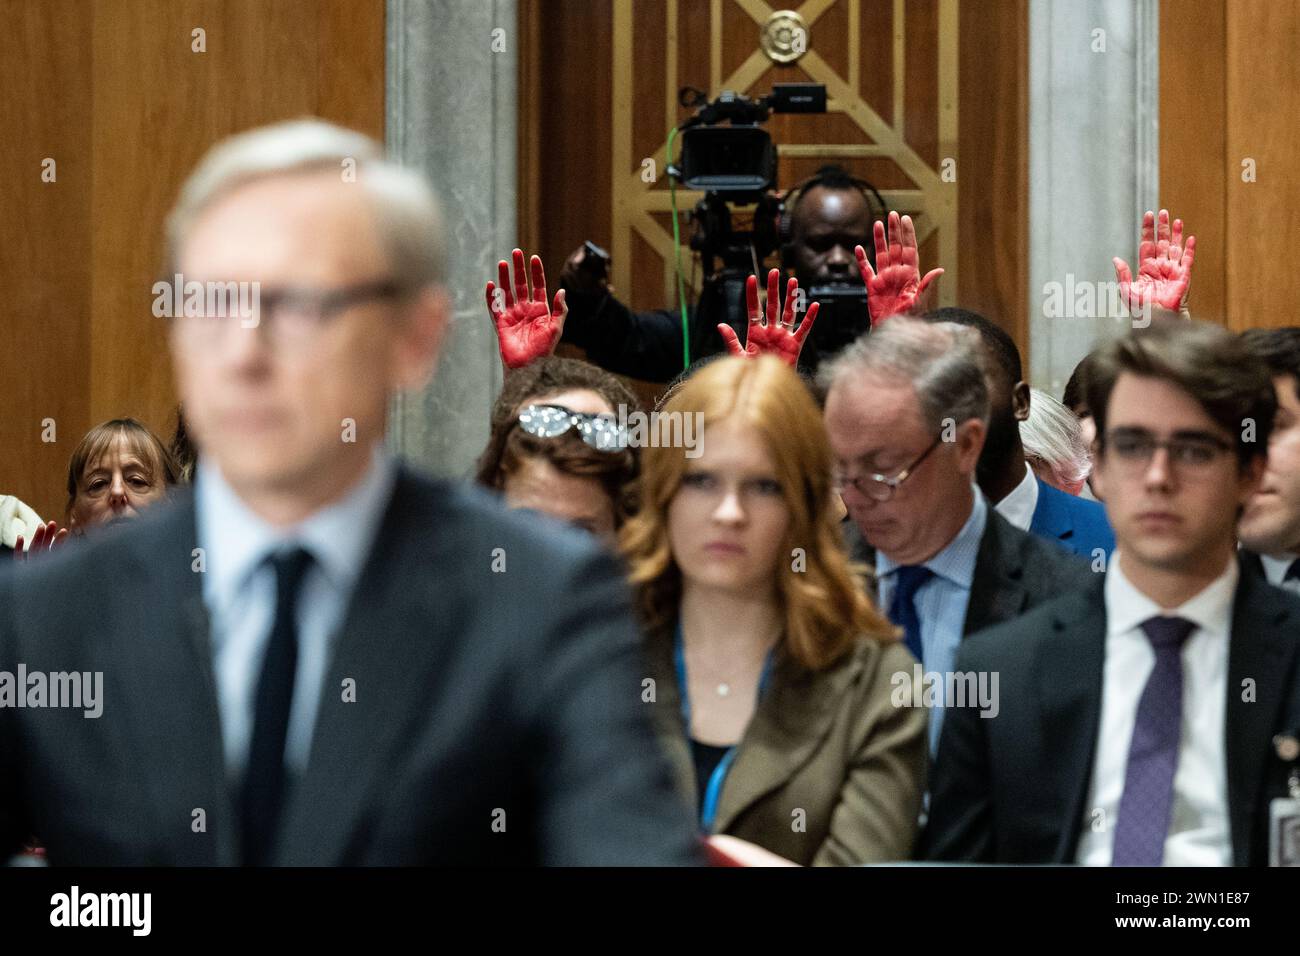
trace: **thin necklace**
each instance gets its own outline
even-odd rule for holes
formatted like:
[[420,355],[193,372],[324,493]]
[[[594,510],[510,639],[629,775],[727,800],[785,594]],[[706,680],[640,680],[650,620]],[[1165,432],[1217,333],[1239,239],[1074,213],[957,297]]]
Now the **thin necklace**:
[[[730,681],[726,680],[721,680],[714,687],[715,694],[721,698],[726,698],[732,693],[732,685]],[[774,644],[775,640],[770,643]]]

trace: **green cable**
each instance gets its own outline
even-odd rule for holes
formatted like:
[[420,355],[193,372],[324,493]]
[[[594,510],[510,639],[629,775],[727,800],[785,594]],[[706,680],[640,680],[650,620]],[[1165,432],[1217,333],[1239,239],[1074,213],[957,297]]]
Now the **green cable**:
[[[670,200],[672,213],[675,263],[683,336],[683,370],[689,369],[690,361],[689,332],[683,274],[681,262],[679,221],[675,189],[675,178],[670,175]],[[666,150],[668,166],[671,166],[673,161],[673,143],[679,128],[675,127],[669,131]]]

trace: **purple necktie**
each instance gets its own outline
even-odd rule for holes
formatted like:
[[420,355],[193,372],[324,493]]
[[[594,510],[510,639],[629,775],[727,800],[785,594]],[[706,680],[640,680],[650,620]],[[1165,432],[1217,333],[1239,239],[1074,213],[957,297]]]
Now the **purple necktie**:
[[1182,714],[1182,675],[1181,648],[1197,625],[1182,618],[1157,616],[1141,624],[1155,652],[1155,665],[1139,700],[1115,831],[1112,866],[1161,866],[1172,813],[1174,779],[1178,761]]

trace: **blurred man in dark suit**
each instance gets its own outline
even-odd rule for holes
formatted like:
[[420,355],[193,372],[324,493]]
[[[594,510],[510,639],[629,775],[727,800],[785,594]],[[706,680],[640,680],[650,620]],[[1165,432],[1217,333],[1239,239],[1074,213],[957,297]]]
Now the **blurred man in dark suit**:
[[1300,594],[1300,327],[1254,329],[1241,334],[1249,350],[1267,364],[1272,374],[1278,408],[1269,442],[1268,463],[1258,491],[1247,504],[1238,526],[1243,567],[1251,572],[1264,575],[1269,583]]
[[[694,859],[692,830],[642,712],[638,640],[618,568],[582,538],[509,516],[477,491],[417,478],[389,458],[382,444],[391,395],[423,384],[434,364],[450,310],[442,272],[444,238],[433,196],[419,176],[384,161],[378,145],[364,136],[311,120],[252,131],[216,147],[188,180],[168,222],[169,275],[178,274],[170,341],[188,423],[202,452],[194,494],[0,583],[0,671],[102,673],[101,716],[64,707],[0,707],[0,850],[10,850],[31,833],[43,841],[52,864],[673,864]],[[253,309],[213,308],[213,295],[249,282]]]
[[1097,419],[1096,474],[1119,545],[1104,576],[1021,617],[973,636],[957,655],[959,670],[1000,672],[1000,702],[995,716],[957,708],[948,715],[939,747],[923,854],[939,860],[1106,865],[1257,865],[1267,862],[1269,799],[1284,795],[1289,764],[1273,740],[1300,727],[1300,599],[1241,572],[1235,556],[1237,515],[1259,486],[1276,403],[1269,373],[1238,339],[1218,326],[1166,321],[1117,340],[1092,354],[1085,384],[1088,405]]

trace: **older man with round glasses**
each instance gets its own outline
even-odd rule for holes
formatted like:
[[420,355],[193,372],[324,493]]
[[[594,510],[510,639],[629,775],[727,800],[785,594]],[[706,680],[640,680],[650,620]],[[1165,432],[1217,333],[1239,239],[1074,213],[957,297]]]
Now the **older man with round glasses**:
[[[837,480],[851,519],[850,542],[857,556],[875,567],[880,605],[903,630],[907,645],[929,673],[950,673],[958,647],[965,635],[1016,615],[1088,577],[1087,565],[1050,543],[1016,528],[992,510],[975,484],[975,470],[985,438],[989,401],[977,332],[958,325],[895,317],[858,341],[821,372],[828,391],[824,418],[838,463]],[[942,713],[939,709],[931,719],[931,750],[937,745]]]

